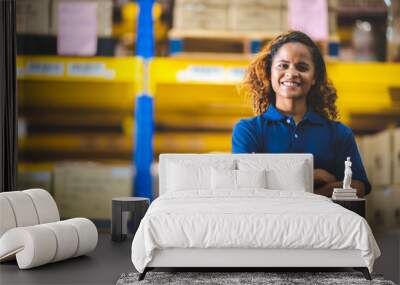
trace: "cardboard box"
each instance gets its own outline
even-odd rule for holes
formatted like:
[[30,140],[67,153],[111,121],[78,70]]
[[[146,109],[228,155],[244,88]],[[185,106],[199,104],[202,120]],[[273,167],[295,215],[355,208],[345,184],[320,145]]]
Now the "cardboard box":
[[372,170],[373,164],[373,156],[370,151],[374,149],[374,137],[372,136],[363,136],[359,145],[361,146],[359,149],[362,161],[368,178],[371,185],[374,185],[373,180]]
[[389,129],[370,136],[366,136],[363,140],[363,156],[364,166],[366,167],[368,176],[372,185],[381,186],[385,186],[392,184],[392,160],[393,152],[392,148],[393,140],[393,131]]
[[328,0],[328,9],[331,10],[336,11],[338,9],[339,3],[338,4],[339,0]]
[[50,31],[50,0],[17,0],[16,3],[16,28],[18,34],[29,34],[44,35],[48,35]]
[[63,163],[55,166],[54,173],[54,189],[55,199],[59,208],[61,216],[65,218],[78,217],[85,217],[95,219],[111,219],[111,205],[113,197],[117,197],[132,196],[132,191],[133,171],[131,166],[127,165],[105,165],[93,163]]
[[281,13],[281,27],[282,31],[286,31],[289,30],[288,15],[287,9],[286,8],[282,8]]
[[357,145],[358,150],[361,156],[362,156],[363,152],[363,137],[361,136],[355,136],[355,140]]
[[328,13],[328,19],[329,35],[333,35],[337,34],[337,29],[338,25],[337,20],[337,13],[338,12],[329,10]]
[[[84,0],[97,3],[97,35],[100,37],[108,37],[112,36],[112,21],[113,7],[112,0]],[[64,2],[75,2],[79,3],[82,0],[52,0],[52,5],[51,9],[52,13],[52,19],[50,31],[52,35],[58,35],[58,11],[59,3]]]
[[178,0],[175,2],[174,13],[174,18],[173,28],[179,30],[227,30],[228,12],[228,1],[226,0],[219,1],[203,0]]

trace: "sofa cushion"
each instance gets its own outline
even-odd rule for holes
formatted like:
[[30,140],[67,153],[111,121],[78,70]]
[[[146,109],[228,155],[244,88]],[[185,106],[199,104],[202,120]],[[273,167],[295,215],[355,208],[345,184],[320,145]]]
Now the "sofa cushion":
[[0,261],[8,260],[12,257],[16,256],[17,262],[20,269],[27,269],[62,260],[82,255],[94,250],[98,241],[98,235],[96,226],[90,220],[83,218],[72,219],[46,224],[24,227],[18,227],[8,230],[0,239]]

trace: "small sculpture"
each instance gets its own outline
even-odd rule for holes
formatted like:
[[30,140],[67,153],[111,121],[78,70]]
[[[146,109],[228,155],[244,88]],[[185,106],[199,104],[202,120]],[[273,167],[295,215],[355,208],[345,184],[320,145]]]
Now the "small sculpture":
[[352,188],[351,189],[352,175],[352,169],[351,171],[352,162],[350,161],[350,157],[347,157],[346,161],[344,162],[345,166],[343,184],[342,188],[334,188],[332,195],[332,199],[335,200],[356,200],[357,198],[357,190]]
[[352,174],[352,169],[351,171],[352,162],[350,161],[350,157],[347,157],[347,160],[344,162],[345,164],[344,178],[343,183],[343,189],[353,189],[351,188]]

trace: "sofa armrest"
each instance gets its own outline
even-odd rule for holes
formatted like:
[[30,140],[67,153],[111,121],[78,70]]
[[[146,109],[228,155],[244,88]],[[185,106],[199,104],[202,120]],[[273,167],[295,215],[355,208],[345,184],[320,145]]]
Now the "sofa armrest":
[[74,218],[74,219],[39,225],[24,227],[19,227],[8,230],[0,239],[0,261],[10,260],[15,256],[20,269],[26,269],[78,256],[83,255],[95,249],[98,239],[97,227],[89,220],[84,218]]

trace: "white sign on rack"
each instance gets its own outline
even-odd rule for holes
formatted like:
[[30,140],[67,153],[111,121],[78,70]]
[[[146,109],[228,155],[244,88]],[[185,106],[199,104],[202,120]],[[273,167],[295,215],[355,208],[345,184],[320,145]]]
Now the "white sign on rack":
[[111,69],[107,69],[105,64],[100,62],[81,63],[75,62],[76,63],[73,62],[68,64],[67,69],[67,75],[73,77],[95,77],[100,78],[113,79],[115,76],[115,70]]
[[34,61],[30,62],[27,62],[26,67],[19,70],[18,72],[20,76],[29,75],[35,75],[56,76],[63,76],[64,72],[64,64],[59,62],[47,62]]
[[177,72],[176,79],[181,82],[206,82],[219,83],[240,82],[243,78],[245,70],[244,68],[236,67],[234,68],[230,67],[214,66],[210,65],[206,66],[202,65],[189,65],[187,68]]

